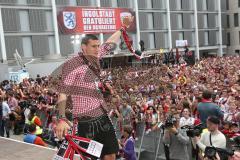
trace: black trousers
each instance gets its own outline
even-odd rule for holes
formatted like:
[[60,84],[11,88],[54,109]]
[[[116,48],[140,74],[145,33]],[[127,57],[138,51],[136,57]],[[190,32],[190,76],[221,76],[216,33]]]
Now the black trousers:
[[102,116],[94,118],[84,117],[79,119],[78,126],[78,134],[79,136],[91,139],[103,144],[103,147],[101,157],[105,156],[103,155],[113,154],[117,154],[119,150],[119,147],[114,128],[110,119],[107,114],[102,115]]
[[10,135],[10,131],[9,133],[10,127],[10,120],[8,119],[4,119],[0,120],[0,136],[4,137],[6,131],[6,135],[9,139]]

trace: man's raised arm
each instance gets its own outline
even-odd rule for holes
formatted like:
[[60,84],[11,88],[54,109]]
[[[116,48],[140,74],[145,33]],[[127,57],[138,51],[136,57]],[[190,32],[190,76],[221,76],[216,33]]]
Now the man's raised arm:
[[[108,54],[116,49],[116,45],[120,38],[122,33],[121,34],[121,30],[122,29],[118,30],[111,35],[104,44],[102,44],[99,50],[98,58],[99,56],[100,60],[103,56]],[[131,24],[133,21],[134,17],[130,17],[130,16],[128,17],[124,17],[122,26],[128,28]]]

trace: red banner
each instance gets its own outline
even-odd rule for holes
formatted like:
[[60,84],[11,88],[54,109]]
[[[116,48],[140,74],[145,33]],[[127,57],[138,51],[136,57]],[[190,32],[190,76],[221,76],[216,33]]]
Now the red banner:
[[[119,29],[120,29],[121,25],[121,19],[126,16],[130,16],[130,15],[134,16],[134,12],[132,10],[125,8],[108,8],[82,7],[66,7],[58,13],[58,19],[59,29],[62,33],[66,34],[81,33],[83,34],[88,33],[96,34],[94,33],[110,33],[114,32]],[[135,32],[136,26],[134,22],[129,29],[129,31]]]

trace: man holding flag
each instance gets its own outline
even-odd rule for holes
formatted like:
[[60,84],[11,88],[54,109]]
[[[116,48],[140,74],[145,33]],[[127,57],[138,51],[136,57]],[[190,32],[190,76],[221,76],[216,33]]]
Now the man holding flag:
[[[99,92],[98,84],[101,83],[100,78],[100,65],[99,60],[105,55],[111,52],[116,48],[116,44],[122,34],[126,34],[126,29],[130,26],[134,19],[131,15],[122,19],[122,28],[114,33],[105,43],[100,46],[100,42],[96,36],[88,33],[82,40],[81,45],[82,52],[79,53],[74,57],[68,60],[56,70],[53,72],[52,77],[57,76],[53,74],[58,74],[57,79],[52,78],[53,84],[60,94],[58,101],[59,120],[56,129],[56,134],[59,139],[62,139],[67,133],[70,128],[68,121],[65,114],[66,107],[71,107],[73,118],[78,121],[78,136],[88,138],[103,144],[101,155],[101,158],[105,160],[115,160],[117,151],[119,150],[118,143],[112,123],[108,115],[109,108],[107,108],[102,92]],[[109,83],[104,84],[105,90],[108,90],[110,94],[114,94],[112,87]]]

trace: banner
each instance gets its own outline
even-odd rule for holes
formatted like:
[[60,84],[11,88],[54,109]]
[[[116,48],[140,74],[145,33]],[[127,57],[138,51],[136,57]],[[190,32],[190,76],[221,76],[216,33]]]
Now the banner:
[[9,80],[12,80],[14,83],[14,81],[18,83],[20,83],[24,80],[23,79],[27,78],[28,80],[29,76],[29,73],[25,71],[21,70],[17,71],[19,72],[9,72]]
[[[64,34],[73,34],[78,33],[85,34],[89,33],[93,34],[102,33],[112,33],[120,29],[121,25],[121,19],[126,16],[135,16],[134,12],[130,9],[124,8],[106,8],[84,7],[67,7],[65,8],[64,8],[58,12],[58,21],[59,31]],[[136,23],[134,22],[127,31],[134,32],[136,29]]]
[[188,46],[188,41],[186,40],[176,40],[176,47],[183,47]]

